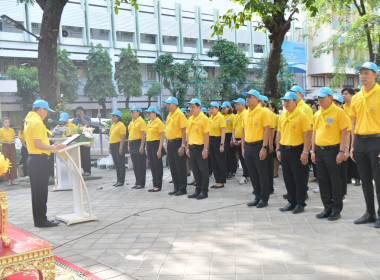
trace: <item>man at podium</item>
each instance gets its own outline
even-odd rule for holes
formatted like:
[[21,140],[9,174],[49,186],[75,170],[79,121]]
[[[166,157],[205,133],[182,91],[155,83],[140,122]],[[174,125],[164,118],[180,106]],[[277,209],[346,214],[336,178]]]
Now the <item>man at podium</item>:
[[46,118],[49,111],[54,112],[45,100],[36,100],[33,104],[33,108],[31,112],[29,112],[25,119],[25,127],[24,131],[25,135],[25,139],[29,155],[27,161],[27,165],[31,186],[32,204],[34,223],[35,227],[50,227],[57,226],[58,222],[48,220],[46,215],[47,211],[48,186],[49,178],[49,163],[48,161],[51,151],[58,151],[66,146],[63,144],[57,143],[50,145],[47,134],[47,129],[43,122]]

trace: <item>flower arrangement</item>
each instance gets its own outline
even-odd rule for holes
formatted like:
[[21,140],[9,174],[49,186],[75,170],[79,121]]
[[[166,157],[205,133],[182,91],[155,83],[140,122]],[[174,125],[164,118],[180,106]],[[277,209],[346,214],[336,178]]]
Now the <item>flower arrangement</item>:
[[0,175],[1,175],[7,172],[9,168],[11,165],[10,161],[8,160],[10,159],[5,158],[3,154],[1,152],[0,154]]
[[90,127],[78,126],[75,129],[75,131],[76,133],[82,135],[77,139],[79,139],[78,142],[94,142],[93,134],[94,128]]
[[59,127],[53,127],[55,128],[51,129],[51,131],[53,134],[53,136],[59,137],[63,137],[64,133],[65,135],[65,130],[63,128]]

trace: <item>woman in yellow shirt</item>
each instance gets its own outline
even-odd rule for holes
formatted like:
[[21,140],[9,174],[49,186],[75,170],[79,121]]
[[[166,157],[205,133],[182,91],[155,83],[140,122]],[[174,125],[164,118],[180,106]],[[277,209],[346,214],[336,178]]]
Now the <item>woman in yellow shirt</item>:
[[116,167],[117,181],[113,186],[115,187],[119,187],[124,185],[125,177],[125,161],[124,142],[126,134],[126,129],[125,125],[121,122],[121,113],[118,109],[113,112],[111,114],[113,123],[110,129],[109,136],[109,152],[112,156],[115,167]]
[[29,154],[28,154],[25,137],[24,136],[24,126],[25,120],[23,120],[22,123],[21,128],[18,132],[18,137],[20,140],[22,144],[21,151],[21,161],[23,168],[23,177],[28,176],[28,171],[26,163],[27,158]]
[[227,179],[233,179],[237,170],[237,164],[236,151],[232,138],[233,125],[235,117],[233,113],[233,109],[230,102],[226,101],[221,105],[222,112],[224,117],[226,121],[225,147],[226,159],[226,167]]
[[226,121],[219,111],[219,105],[216,101],[211,102],[209,107],[211,115],[210,118],[209,136],[210,140],[210,154],[215,181],[215,185],[210,188],[223,188],[226,181],[226,169],[225,141],[226,125]]
[[132,120],[128,126],[128,130],[129,134],[128,139],[128,150],[131,156],[135,176],[136,180],[135,185],[132,189],[140,189],[145,188],[146,172],[146,157],[144,152],[145,140],[146,123],[141,116],[143,110],[138,106],[134,106],[131,110]]
[[161,114],[155,106],[150,106],[146,111],[150,120],[146,128],[146,141],[145,152],[148,157],[152,175],[153,179],[153,188],[148,190],[150,192],[157,192],[161,191],[162,185],[163,170],[162,155],[164,136],[165,130],[165,126],[159,116]]
[[10,122],[9,118],[4,118],[3,121],[3,126],[0,130],[0,141],[2,145],[2,152],[5,158],[9,159],[10,161],[11,166],[8,171],[4,176],[5,176],[5,180],[7,181],[7,185],[16,185],[18,184],[16,180],[17,178],[17,158],[15,144],[15,133],[14,129],[10,128]]

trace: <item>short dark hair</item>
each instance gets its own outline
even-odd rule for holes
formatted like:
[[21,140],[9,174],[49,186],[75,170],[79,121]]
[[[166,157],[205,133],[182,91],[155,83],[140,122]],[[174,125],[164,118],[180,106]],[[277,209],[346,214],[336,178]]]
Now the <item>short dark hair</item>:
[[85,111],[83,107],[81,106],[77,106],[79,107],[76,107],[75,111],[80,110],[84,112]]
[[274,113],[277,114],[278,114],[278,109],[276,105],[273,101],[271,101],[267,103],[269,109],[269,104],[273,109],[274,107]]
[[350,95],[355,95],[356,93],[354,89],[352,88],[343,88],[341,92],[342,94],[344,91],[348,91]]

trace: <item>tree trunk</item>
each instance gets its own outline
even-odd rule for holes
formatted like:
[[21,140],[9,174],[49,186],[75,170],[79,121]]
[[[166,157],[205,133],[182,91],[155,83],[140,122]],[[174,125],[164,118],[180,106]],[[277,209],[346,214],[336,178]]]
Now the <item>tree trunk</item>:
[[126,97],[125,103],[126,109],[130,109],[129,108],[130,97],[128,97],[130,96]]
[[148,109],[151,105],[151,98],[153,97],[149,96],[148,97]]
[[98,102],[98,104],[102,106],[102,111],[103,109],[102,115],[106,116],[106,100],[104,99],[100,99]]
[[37,0],[36,2],[38,3],[43,11],[42,24],[41,23],[40,38],[38,48],[38,70],[40,91],[40,95],[42,99],[46,100],[51,108],[55,108],[60,102],[60,91],[57,70],[57,40],[61,17],[64,7],[68,0],[44,0],[46,1]]

